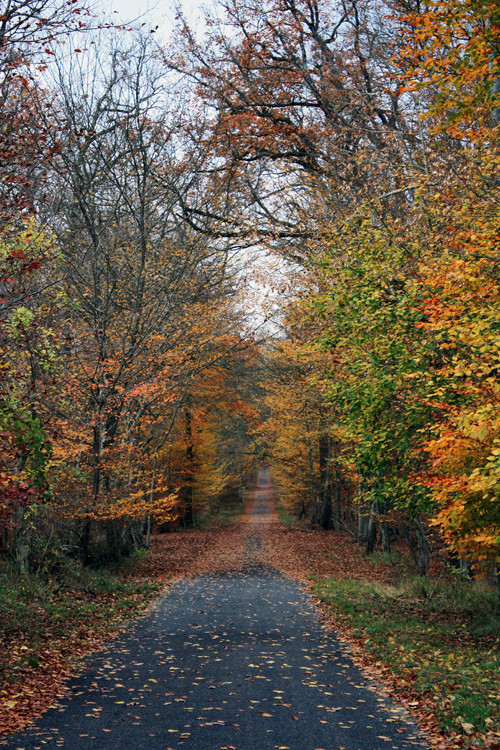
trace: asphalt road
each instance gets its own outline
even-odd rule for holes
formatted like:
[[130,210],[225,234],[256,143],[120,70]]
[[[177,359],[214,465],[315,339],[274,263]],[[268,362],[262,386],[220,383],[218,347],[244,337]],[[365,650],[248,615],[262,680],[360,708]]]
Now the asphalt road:
[[[416,729],[362,677],[334,636],[324,629],[308,595],[299,584],[258,563],[258,552],[262,541],[257,523],[247,538],[248,565],[240,571],[195,577],[176,584],[157,606],[154,612],[122,635],[89,662],[86,670],[72,682],[70,695],[60,706],[48,711],[32,729],[8,737],[5,747],[9,750],[59,748],[74,750],[283,750],[397,750],[426,747],[418,739]],[[267,511],[264,496],[254,509],[261,522]]]

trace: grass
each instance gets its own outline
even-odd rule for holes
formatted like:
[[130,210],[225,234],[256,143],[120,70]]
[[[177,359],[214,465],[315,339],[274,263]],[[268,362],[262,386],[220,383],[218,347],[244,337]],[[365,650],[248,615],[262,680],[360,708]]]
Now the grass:
[[441,730],[448,736],[461,735],[461,747],[486,748],[491,740],[500,738],[500,600],[497,589],[480,581],[438,581],[416,577],[395,585],[355,580],[341,581],[326,578],[315,583],[315,592],[329,607],[335,616],[363,645],[375,661],[383,663],[396,675],[401,690],[422,697],[432,705]]
[[223,527],[228,527],[238,522],[241,518],[245,509],[248,491],[243,489],[243,501],[233,498],[225,500],[218,505],[217,508],[208,508],[201,513],[197,514],[194,527],[200,530],[211,530]]
[[286,509],[282,503],[278,501],[276,505],[276,510],[279,520],[288,531],[295,523],[296,518],[296,514],[292,514],[288,509]]
[[236,502],[221,504],[217,517],[219,524],[223,526],[229,526],[238,522],[242,517],[245,507],[245,502],[236,501]]
[[[55,574],[21,575],[4,560],[0,576],[0,681],[9,683],[22,680],[28,668],[38,668],[40,661],[40,650],[65,638],[74,638],[76,651],[79,643],[90,631],[93,637],[106,634],[114,626],[137,615],[146,608],[148,602],[159,590],[158,584],[124,579],[117,571],[111,569],[97,570],[82,567],[76,560],[65,560]],[[130,574],[137,560],[128,560],[124,566]]]
[[305,519],[299,519],[296,512],[292,509],[287,508],[282,502],[278,501],[276,505],[276,511],[279,519],[283,526],[288,530],[300,528],[305,531],[311,531],[310,521]]

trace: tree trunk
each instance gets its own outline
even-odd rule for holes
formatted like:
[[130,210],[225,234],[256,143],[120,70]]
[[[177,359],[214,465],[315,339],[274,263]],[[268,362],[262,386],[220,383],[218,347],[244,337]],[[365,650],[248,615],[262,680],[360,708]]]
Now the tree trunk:
[[322,499],[319,522],[323,529],[330,529],[332,525],[331,479],[332,440],[330,436],[320,436],[320,467],[321,477]]
[[[391,553],[391,549],[389,535],[389,529],[386,521],[381,518],[379,522],[380,535],[381,539],[383,553],[388,555]],[[378,505],[380,516],[384,516],[386,512],[386,507]]]
[[[101,480],[101,468],[100,464],[101,446],[101,436],[100,425],[98,424],[93,427],[93,441],[92,446],[93,462],[91,500],[91,511],[97,504],[100,492]],[[80,554],[83,564],[87,565],[89,561],[89,552],[91,537],[91,521],[90,518],[85,521],[82,534],[80,538]]]
[[461,576],[466,579],[471,580],[472,576],[471,575],[471,568],[470,564],[465,555],[461,555],[459,563]]
[[376,503],[372,503],[369,516],[367,525],[367,529],[365,549],[366,554],[372,554],[374,550],[376,540],[377,532],[377,528],[375,519],[376,509]]
[[382,550],[384,554],[391,554],[391,549],[388,530],[387,524],[384,522],[380,522],[380,531],[382,546]]
[[104,531],[105,533],[107,556],[114,562],[119,562],[122,554],[122,550],[121,529],[119,525],[116,521],[111,520],[106,522]]
[[[357,503],[358,509],[357,539],[357,547],[363,547],[367,539],[368,531],[368,520],[369,514],[366,500],[363,498]],[[360,492],[363,493],[363,486],[360,486]]]
[[314,472],[314,461],[311,438],[309,432],[309,426],[306,420],[307,440],[309,467],[309,474],[311,494],[313,503],[312,520],[314,524],[318,524],[318,496]]
[[83,565],[87,565],[89,561],[89,550],[91,535],[91,520],[87,519],[84,523],[82,532],[80,538],[80,555]]
[[127,532],[132,546],[135,549],[144,549],[145,545],[142,534],[141,529],[141,522],[131,522],[127,528]]
[[192,424],[190,404],[190,399],[188,395],[186,398],[185,417],[186,458],[188,465],[188,469],[186,473],[183,491],[183,497],[185,510],[184,515],[184,524],[191,527],[193,523],[193,505],[192,501],[193,495],[193,470],[194,448],[192,440]]
[[306,512],[305,501],[303,497],[302,497],[300,510],[299,513],[299,519],[301,519],[305,517],[306,516]]
[[25,536],[26,531],[25,518],[25,509],[23,506],[19,506],[16,510],[15,515],[15,524],[13,538],[13,553],[16,564],[21,574],[27,574],[29,569],[29,564],[28,562],[29,554]]
[[405,523],[401,528],[401,532],[406,541],[417,570],[418,570],[418,557],[416,547],[411,538],[411,534],[409,526]]
[[340,470],[337,461],[335,467],[335,492],[334,497],[335,497],[334,520],[334,529],[339,532],[341,528],[341,500],[342,478]]
[[429,543],[427,539],[423,525],[420,519],[416,517],[414,524],[416,532],[417,544],[417,569],[418,575],[423,576],[427,574],[431,556],[431,551]]

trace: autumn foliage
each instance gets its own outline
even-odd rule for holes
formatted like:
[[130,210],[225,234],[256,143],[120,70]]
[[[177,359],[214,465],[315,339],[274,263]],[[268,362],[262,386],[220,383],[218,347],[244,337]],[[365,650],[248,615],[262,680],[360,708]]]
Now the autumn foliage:
[[[269,460],[277,487],[291,510],[325,528],[346,529],[370,554],[378,538],[387,553],[394,538],[405,538],[421,574],[429,570],[433,543],[481,569],[495,570],[499,553],[500,430],[498,376],[498,236],[499,18],[495,4],[474,0],[436,2],[254,2],[230,3],[207,19],[203,41],[180,15],[176,41],[166,50],[144,34],[109,29],[85,47],[84,11],[63,6],[48,18],[9,16],[0,44],[4,90],[0,119],[11,124],[2,130],[1,255],[1,520],[4,545],[22,568],[28,568],[40,529],[86,563],[102,553],[114,558],[148,541],[151,529],[191,525],[204,510],[217,511],[222,497],[238,496],[256,461]],[[275,254],[284,284],[270,328],[245,317],[243,274],[250,248]],[[262,328],[269,340],[258,342],[251,328]]]
[[265,428],[273,474],[287,504],[319,523],[318,507],[323,504],[325,526],[343,523],[370,553],[378,536],[386,552],[395,533],[406,538],[420,573],[426,573],[440,538],[458,558],[495,572],[499,553],[498,474],[498,176],[499,73],[498,14],[495,4],[484,2],[431,2],[423,6],[406,3],[291,3],[284,1],[227,5],[227,21],[211,18],[203,48],[182,24],[183,51],[174,64],[193,78],[198,95],[213,106],[219,156],[226,160],[225,180],[238,187],[243,203],[234,227],[245,237],[252,215],[256,234],[289,263],[293,302],[282,306],[283,340],[268,354],[269,376]]
[[[457,614],[444,595],[442,619],[432,597],[464,574],[457,596],[482,575],[495,628],[500,558],[500,40],[497,2],[471,0],[221,0],[195,31],[179,11],[173,38],[164,44],[146,28],[115,27],[76,2],[12,0],[0,14],[0,571],[10,587],[3,671],[40,667],[35,640],[25,647],[22,622],[49,641],[63,629],[64,655],[73,648],[67,632],[96,645],[88,627],[73,629],[61,615],[79,590],[76,618],[94,607],[118,610],[119,596],[94,592],[83,583],[141,549],[144,579],[228,570],[262,563],[307,581],[311,574],[342,580],[325,597],[340,600],[354,623],[363,611],[362,641],[379,660],[371,609],[375,602],[384,642],[409,698],[418,680],[413,655],[422,655],[420,625],[415,626],[417,645],[407,649],[403,630],[417,608],[428,638],[430,678],[416,691],[427,715],[429,694],[446,718],[457,693],[454,747],[472,746],[484,729],[485,748],[499,746],[489,715],[476,727],[460,713],[453,661],[445,661],[432,640]],[[265,467],[266,490],[255,490],[255,504],[277,495],[279,513],[252,519],[244,503],[258,467]],[[54,619],[43,622],[26,582],[49,593]],[[51,681],[61,666],[56,649],[40,648]],[[494,711],[482,675],[479,711]],[[243,516],[241,524],[223,530],[225,512]],[[28,682],[29,705],[38,706],[37,690]],[[438,670],[446,675],[438,692],[431,683]],[[456,646],[468,650],[467,636],[459,630]],[[417,575],[401,583],[399,565]],[[463,601],[463,626],[474,606]],[[394,615],[399,635],[388,634]],[[461,690],[469,692],[467,665]]]

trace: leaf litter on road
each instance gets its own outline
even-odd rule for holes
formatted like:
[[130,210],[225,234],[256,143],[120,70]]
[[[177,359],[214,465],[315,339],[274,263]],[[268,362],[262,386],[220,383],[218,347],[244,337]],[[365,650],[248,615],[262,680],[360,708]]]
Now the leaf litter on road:
[[[238,526],[216,531],[179,533],[154,538],[154,551],[135,574],[138,578],[153,576],[165,583],[172,582],[171,596],[158,602],[147,620],[109,644],[105,655],[94,659],[92,680],[83,672],[73,685],[73,700],[58,709],[64,725],[57,730],[62,738],[69,734],[67,715],[73,712],[72,729],[80,738],[96,732],[85,725],[102,723],[100,730],[115,741],[123,735],[123,723],[131,734],[147,724],[149,731],[147,748],[155,749],[155,738],[170,736],[175,748],[184,748],[186,740],[196,742],[201,733],[226,732],[225,742],[242,738],[234,747],[246,750],[245,732],[249,725],[272,747],[290,747],[294,750],[305,750],[300,732],[314,724],[316,738],[329,741],[358,731],[360,746],[373,749],[373,742],[387,736],[381,729],[387,725],[387,707],[377,709],[377,697],[366,683],[359,685],[367,697],[353,699],[350,687],[361,679],[342,646],[324,630],[300,580],[305,581],[305,568],[295,560],[293,581],[290,577],[293,553],[290,541],[280,540],[281,528],[272,507],[272,493],[268,484],[256,488],[253,499]],[[396,732],[391,735],[394,748],[414,747],[420,742],[413,726],[400,741]],[[28,731],[32,744],[25,743],[28,750],[48,735],[43,719],[37,728]],[[368,702],[372,718],[348,719],[348,712],[361,710],[352,701]],[[186,708],[200,713],[200,717],[190,723]],[[339,715],[336,723],[325,717]],[[256,726],[259,715],[264,723]],[[284,578],[275,569],[289,575]]]

